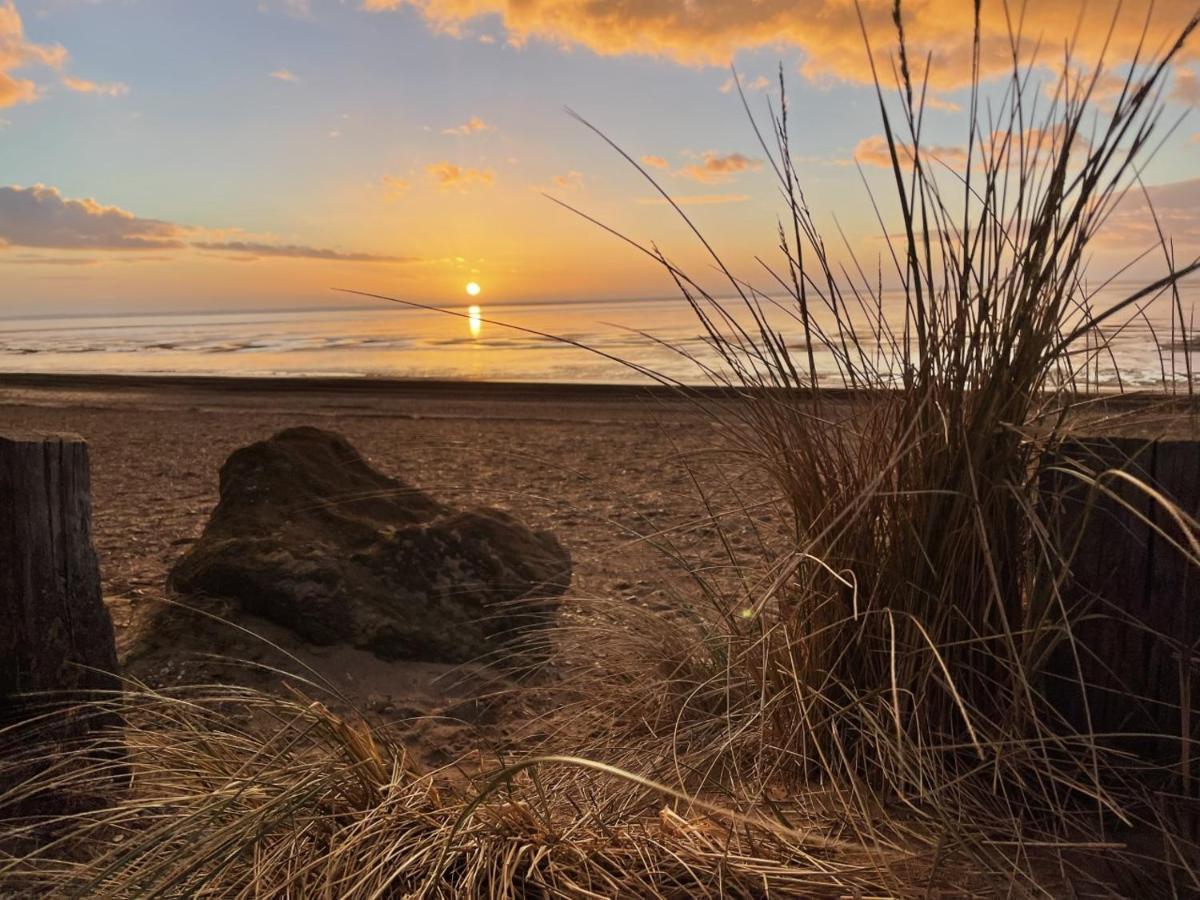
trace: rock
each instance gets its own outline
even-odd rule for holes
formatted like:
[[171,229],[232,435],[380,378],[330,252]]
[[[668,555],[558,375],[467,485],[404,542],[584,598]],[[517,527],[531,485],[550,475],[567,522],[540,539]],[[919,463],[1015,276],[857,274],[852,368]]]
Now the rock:
[[542,626],[550,620],[571,578],[571,557],[551,533],[531,530],[507,513],[493,509],[453,510],[418,489],[373,470],[342,436],[316,428],[299,426],[233,452],[220,470],[220,499],[201,537],[172,568],[168,583],[176,592],[234,599],[246,610],[289,628],[313,644],[348,643],[385,657],[461,663],[494,652],[515,630]]

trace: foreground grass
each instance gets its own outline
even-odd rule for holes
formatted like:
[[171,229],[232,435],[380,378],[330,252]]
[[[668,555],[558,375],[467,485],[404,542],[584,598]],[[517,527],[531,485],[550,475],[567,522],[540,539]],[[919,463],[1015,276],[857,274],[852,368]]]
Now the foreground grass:
[[[529,757],[507,766],[494,763],[472,781],[455,769],[415,772],[394,733],[335,715],[319,702],[214,686],[164,693],[135,689],[116,702],[129,720],[118,740],[128,749],[123,760],[98,759],[95,748],[60,749],[52,767],[36,781],[43,801],[77,809],[64,817],[8,818],[2,839],[10,855],[0,858],[0,885],[33,895],[106,896],[502,897],[687,896],[836,895],[879,888],[897,852],[881,849],[877,855],[835,836],[833,829],[794,828],[783,818],[740,813],[593,760],[562,756]],[[133,785],[96,801],[97,785],[111,783],[114,770]],[[0,798],[6,811],[28,797],[19,789]],[[786,802],[796,822],[810,817]]]
[[[1103,69],[1078,79],[1069,64],[1040,117],[1019,34],[1013,35],[1013,74],[994,109],[973,89],[964,171],[954,172],[921,151],[924,83],[898,40],[895,98],[878,91],[901,228],[885,231],[888,263],[905,296],[901,319],[891,317],[869,266],[836,263],[806,205],[791,155],[786,104],[774,114],[764,145],[788,205],[771,292],[756,290],[712,257],[737,301],[721,301],[651,247],[693,308],[721,365],[696,364],[743,399],[722,409],[735,452],[770,475],[786,530],[754,569],[730,555],[732,572],[693,571],[697,594],[689,615],[661,615],[615,605],[559,627],[549,649],[561,712],[545,722],[552,737],[484,767],[482,776],[412,771],[401,741],[307,701],[203,687],[175,695],[136,690],[125,697],[130,787],[56,821],[9,818],[0,877],[33,890],[94,895],[573,897],[790,896],[921,893],[928,890],[1058,895],[1067,881],[1118,891],[1124,869],[1178,894],[1200,890],[1195,839],[1164,802],[1190,780],[1191,732],[1177,735],[1182,769],[1122,754],[1105,735],[1072,726],[1044,695],[1043,665],[1054,648],[1072,643],[1080,615],[1059,590],[1071,566],[1035,493],[1040,462],[1062,445],[1070,412],[1091,397],[1111,326],[1200,266],[1176,264],[1165,240],[1166,275],[1107,309],[1095,309],[1086,282],[1087,249],[1155,146],[1167,68],[1198,24],[1190,21],[1175,44],[1133,66],[1110,110],[1096,111],[1090,100]],[[61,750],[42,775],[0,800],[13,805],[22,791],[86,796],[117,763]],[[1186,559],[1200,566],[1197,522],[1174,507]],[[806,336],[796,357],[768,312]],[[867,400],[833,404],[821,388],[850,387]],[[1076,471],[1102,492],[1104,474]]]

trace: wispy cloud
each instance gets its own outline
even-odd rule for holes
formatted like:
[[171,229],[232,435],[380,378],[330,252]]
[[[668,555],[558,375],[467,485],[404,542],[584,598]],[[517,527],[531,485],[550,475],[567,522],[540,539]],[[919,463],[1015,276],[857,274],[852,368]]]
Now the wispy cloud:
[[961,111],[961,107],[958,103],[938,95],[930,93],[926,95],[924,99],[924,106],[928,109],[937,110],[947,112],[957,112]]
[[658,169],[668,169],[671,165],[665,157],[649,154],[641,156],[641,163],[648,167]]
[[761,169],[762,161],[750,158],[740,153],[722,154],[707,150],[702,156],[702,161],[684,166],[674,174],[707,184],[723,183],[729,181],[742,171]]
[[1162,228],[1164,235],[1178,246],[1186,247],[1189,258],[1200,248],[1200,177],[1187,180],[1147,186],[1144,191],[1135,186],[1127,192],[1106,219],[1097,236],[1099,244],[1127,249],[1131,247],[1148,247],[1158,242],[1158,225]]
[[451,135],[465,136],[494,130],[494,127],[488,124],[483,120],[477,116],[471,116],[466,122],[460,125],[443,129],[443,133]]
[[[751,80],[743,80],[741,83],[743,91],[748,92],[758,92],[767,90],[773,82],[765,76],[761,75]],[[719,89],[721,93],[729,94],[735,92],[737,85],[737,81],[733,76],[729,76],[721,85]]]
[[239,257],[262,258],[266,257],[368,263],[402,263],[415,262],[418,258],[374,254],[361,252],[348,252],[302,245],[246,241],[227,241],[225,242],[193,242],[191,246],[202,250],[239,255]]
[[442,189],[463,188],[473,184],[491,186],[495,179],[495,172],[491,169],[485,169],[465,168],[445,161],[427,165],[425,169],[426,173]]
[[281,68],[270,73],[270,77],[277,80],[285,82],[294,83],[298,82],[299,78],[287,68]]
[[1169,99],[1192,106],[1200,106],[1200,81],[1195,70],[1184,68],[1180,68],[1175,72],[1173,84]]
[[59,257],[30,254],[18,254],[14,256],[0,253],[0,263],[8,265],[35,265],[58,266],[90,266],[98,264],[99,260],[94,258],[75,256]]
[[554,187],[560,190],[565,190],[569,191],[578,190],[583,187],[584,177],[582,173],[573,170],[563,174],[557,175],[552,177],[551,182]]
[[388,199],[397,199],[411,188],[411,182],[404,178],[398,176],[388,175],[384,175],[380,180],[381,187]]
[[127,95],[130,89],[128,85],[120,82],[104,83],[96,82],[68,75],[64,75],[61,80],[63,85],[74,92],[104,96],[115,97]]

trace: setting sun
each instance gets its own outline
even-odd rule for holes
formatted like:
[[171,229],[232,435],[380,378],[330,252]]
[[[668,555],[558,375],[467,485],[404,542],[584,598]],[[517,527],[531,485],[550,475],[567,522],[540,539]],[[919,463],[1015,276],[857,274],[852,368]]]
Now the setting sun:
[[467,294],[473,297],[479,295],[481,291],[480,285],[475,282],[471,282],[466,285],[466,290]]

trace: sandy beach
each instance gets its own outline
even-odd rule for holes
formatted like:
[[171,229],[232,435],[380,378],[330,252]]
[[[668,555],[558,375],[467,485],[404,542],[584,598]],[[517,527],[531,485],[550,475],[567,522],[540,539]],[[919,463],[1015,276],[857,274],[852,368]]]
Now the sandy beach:
[[[311,647],[275,624],[224,607],[213,612],[285,649],[292,659],[231,625],[197,621],[163,605],[167,570],[200,534],[218,497],[218,470],[231,451],[293,425],[314,425],[342,433],[382,472],[408,480],[450,505],[491,506],[512,512],[533,527],[551,529],[573,554],[572,603],[607,597],[650,606],[677,603],[687,583],[645,536],[658,535],[697,559],[721,550],[688,470],[701,472],[708,489],[719,495],[719,436],[711,418],[693,404],[664,391],[576,386],[406,382],[359,379],[247,379],[0,376],[0,420],[9,428],[76,432],[88,440],[92,462],[94,533],[107,604],[113,618],[126,675],[156,686],[222,680],[270,688],[282,681],[274,671],[222,664],[214,655],[296,671],[308,665],[336,684],[354,706],[417,723],[417,740],[431,765],[481,740],[470,699],[487,688],[481,670],[426,663],[388,663],[349,647]],[[741,521],[733,529],[733,543],[747,549],[753,537]]]

